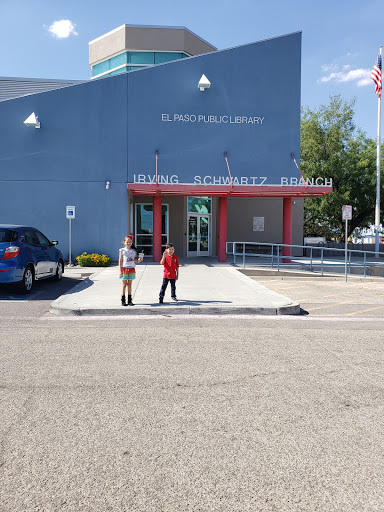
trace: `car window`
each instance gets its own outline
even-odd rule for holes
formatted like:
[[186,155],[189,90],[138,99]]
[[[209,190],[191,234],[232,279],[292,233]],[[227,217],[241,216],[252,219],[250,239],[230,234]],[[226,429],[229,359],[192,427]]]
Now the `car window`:
[[35,233],[40,245],[48,247],[51,245],[49,240],[40,232],[36,230]]
[[24,230],[25,239],[28,244],[35,245],[40,245],[39,241],[34,230]]
[[0,243],[2,242],[6,243],[15,242],[18,238],[18,232],[13,230],[7,229],[0,229]]

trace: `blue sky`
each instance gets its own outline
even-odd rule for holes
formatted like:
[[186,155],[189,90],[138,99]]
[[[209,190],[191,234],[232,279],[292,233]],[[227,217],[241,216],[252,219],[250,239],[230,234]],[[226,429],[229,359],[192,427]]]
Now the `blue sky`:
[[[277,0],[273,2],[254,0],[195,0],[188,2],[179,0],[0,0],[0,75],[12,77],[86,79],[90,77],[88,61],[88,42],[123,24],[185,26],[218,48],[223,49],[298,31],[303,32],[302,61],[302,105],[314,108],[328,103],[330,94],[340,93],[344,99],[357,98],[355,123],[373,138],[377,136],[377,97],[374,93],[374,83],[368,79],[380,47],[384,40],[383,21],[383,3],[378,0],[324,0],[320,2],[309,0]],[[279,62],[271,62],[271,80],[285,80],[279,73]]]

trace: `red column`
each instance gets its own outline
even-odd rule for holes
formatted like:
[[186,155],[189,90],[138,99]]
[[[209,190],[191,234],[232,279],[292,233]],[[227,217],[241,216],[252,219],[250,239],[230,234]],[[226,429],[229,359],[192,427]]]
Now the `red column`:
[[[281,243],[291,245],[292,243],[292,198],[283,198],[283,239]],[[291,256],[291,247],[284,247],[282,252],[283,256]],[[289,263],[292,261],[288,258],[283,259],[283,263]]]
[[162,207],[161,195],[157,196],[153,196],[153,262],[159,262],[161,258],[162,252],[161,246],[162,224],[162,210],[161,205]]
[[227,236],[227,197],[220,197],[219,200],[218,238],[218,262],[226,262],[227,260],[226,248]]

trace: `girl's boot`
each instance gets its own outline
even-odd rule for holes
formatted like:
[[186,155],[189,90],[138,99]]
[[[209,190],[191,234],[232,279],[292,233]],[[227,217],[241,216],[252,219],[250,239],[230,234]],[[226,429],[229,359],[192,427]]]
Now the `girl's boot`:
[[134,306],[133,302],[132,301],[132,295],[128,294],[128,306]]
[[121,305],[123,306],[127,306],[126,299],[125,295],[121,295]]

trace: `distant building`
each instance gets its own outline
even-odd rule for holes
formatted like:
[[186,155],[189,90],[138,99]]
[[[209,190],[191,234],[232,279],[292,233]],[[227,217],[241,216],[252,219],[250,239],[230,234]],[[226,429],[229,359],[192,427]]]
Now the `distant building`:
[[[375,244],[376,238],[375,231],[375,227],[376,226],[372,225],[368,228],[366,228],[355,230],[355,231],[352,236],[352,239],[354,243],[370,244]],[[379,233],[383,233],[384,231],[382,224],[380,224],[379,229]]]

